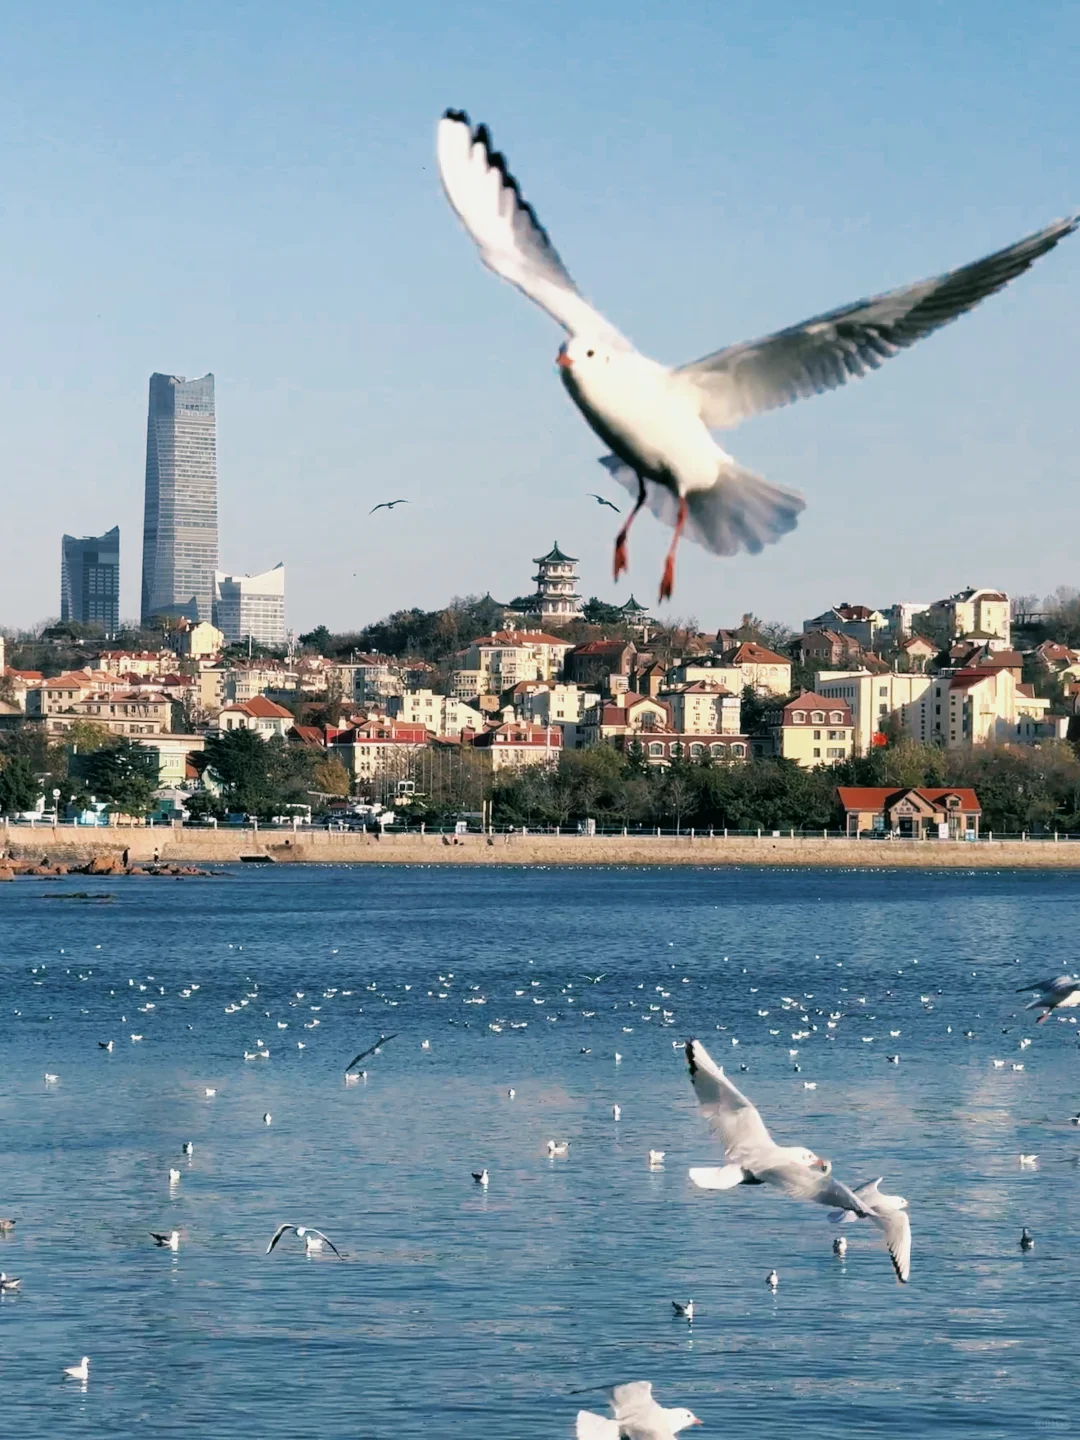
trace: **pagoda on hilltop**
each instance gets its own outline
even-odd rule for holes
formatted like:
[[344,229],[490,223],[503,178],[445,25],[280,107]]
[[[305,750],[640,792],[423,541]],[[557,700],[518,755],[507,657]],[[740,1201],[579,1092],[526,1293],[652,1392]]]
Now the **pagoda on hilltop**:
[[533,577],[537,587],[535,609],[543,623],[565,623],[580,617],[584,607],[581,597],[577,592],[577,560],[563,553],[556,542],[546,556],[533,558],[539,572]]

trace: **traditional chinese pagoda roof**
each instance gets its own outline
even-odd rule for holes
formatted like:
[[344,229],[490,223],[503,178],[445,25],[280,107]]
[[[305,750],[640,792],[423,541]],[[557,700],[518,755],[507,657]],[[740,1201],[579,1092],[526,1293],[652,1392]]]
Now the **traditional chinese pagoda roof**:
[[560,549],[556,540],[549,554],[541,557],[535,557],[533,563],[537,564],[554,563],[574,564],[578,563],[576,557],[571,557],[563,553]]
[[624,605],[619,608],[620,613],[630,616],[644,616],[649,614],[647,608],[638,603],[632,593],[630,598]]

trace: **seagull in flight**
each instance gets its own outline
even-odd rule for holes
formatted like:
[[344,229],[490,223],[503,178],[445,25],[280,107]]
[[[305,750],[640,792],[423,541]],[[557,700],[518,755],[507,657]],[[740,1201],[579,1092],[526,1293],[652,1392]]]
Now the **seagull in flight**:
[[621,513],[620,507],[616,506],[614,503],[594,492],[588,492],[590,498],[594,498],[599,505],[608,507],[617,513]]
[[674,530],[660,586],[661,601],[672,595],[676,547],[682,534],[720,555],[759,551],[792,529],[805,506],[802,497],[747,470],[717,444],[711,433],[795,400],[840,387],[963,314],[1016,278],[1080,224],[1080,215],[1060,220],[996,253],[946,274],[842,307],[757,340],[729,346],[674,369],[645,356],[582,296],[484,124],[474,128],[464,111],[450,109],[442,116],[437,133],[438,168],[447,199],[478,247],[482,262],[547,312],[567,333],[556,360],[564,385],[587,422],[612,451],[599,462],[637,499],[615,542],[614,577],[627,567],[626,535],[643,505]]
[[373,514],[377,511],[384,508],[391,510],[396,506],[405,503],[411,503],[406,499],[399,499],[389,502],[382,502],[373,507],[369,514]]
[[726,1190],[742,1184],[775,1186],[791,1197],[829,1206],[834,1211],[851,1211],[856,1218],[870,1218],[884,1233],[898,1278],[905,1284],[910,1268],[910,1227],[894,1220],[874,1185],[861,1197],[832,1175],[832,1164],[803,1146],[779,1146],[771,1136],[755,1106],[732,1083],[698,1040],[690,1039],[685,1048],[693,1087],[702,1111],[724,1147],[725,1166],[690,1169],[690,1180],[701,1189]]
[[265,1252],[268,1256],[277,1245],[284,1234],[289,1231],[294,1231],[299,1239],[303,1239],[306,1254],[319,1253],[325,1244],[341,1259],[340,1253],[326,1235],[313,1227],[284,1223],[274,1232]]
[[[898,1279],[905,1284],[910,1276],[911,1231],[907,1201],[904,1197],[883,1194],[880,1189],[881,1177],[854,1189],[854,1194],[867,1210],[869,1218],[884,1235]],[[830,1214],[829,1219],[835,1223],[844,1223],[859,1218],[851,1210],[841,1209]],[[846,1244],[837,1252],[836,1247],[839,1242],[834,1241],[834,1251],[841,1254],[846,1251]]]
[[1036,1024],[1044,1023],[1056,1008],[1071,1008],[1080,1004],[1080,982],[1069,974],[1017,988],[1016,993],[1038,992],[1035,999],[1024,1008],[1029,1009],[1042,1009],[1043,1013],[1039,1015]]
[[682,1429],[704,1423],[686,1407],[666,1408],[653,1399],[651,1382],[637,1381],[616,1386],[609,1392],[613,1418],[609,1419],[584,1410],[577,1412],[575,1432],[576,1440],[672,1440]]
[[368,1056],[378,1054],[384,1044],[397,1037],[397,1031],[393,1034],[380,1036],[377,1042],[359,1054],[346,1066],[345,1073],[347,1074],[362,1060]]

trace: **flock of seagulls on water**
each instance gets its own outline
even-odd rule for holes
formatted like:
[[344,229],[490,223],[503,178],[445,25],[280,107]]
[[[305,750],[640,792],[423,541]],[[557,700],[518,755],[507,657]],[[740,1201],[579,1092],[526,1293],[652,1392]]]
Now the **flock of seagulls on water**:
[[[722,1150],[722,1164],[690,1167],[688,1177],[695,1189],[719,1193],[741,1187],[768,1187],[789,1198],[821,1206],[836,1226],[865,1221],[881,1235],[899,1283],[907,1284],[911,1274],[912,1233],[908,1200],[883,1190],[881,1178],[851,1185],[834,1173],[833,1164],[806,1145],[777,1143],[755,1105],[733,1082],[699,1038],[672,1042],[683,1051],[695,1099]],[[689,1410],[664,1408],[654,1400],[648,1382],[634,1382],[611,1391],[611,1418],[582,1410],[577,1419],[578,1440],[607,1436],[662,1440],[699,1421]],[[787,1060],[797,1073],[799,1052],[812,1036],[834,1041],[841,1018],[866,1015],[867,998],[841,986],[847,997],[843,1010],[811,1006],[812,997],[782,996],[779,1013],[770,1005],[759,1005],[756,1017],[765,1022],[794,1011],[800,1028],[792,1030]],[[1080,981],[1066,975],[1017,987],[1017,993],[1035,996],[1027,1009],[1039,1009],[1039,1025],[1055,1012],[1080,1005]],[[632,1024],[620,1027],[628,1035],[651,1020],[663,1026],[675,1025],[673,990],[657,984],[657,1001],[619,1000]],[[294,1235],[308,1256],[345,1254],[322,1229],[290,1221],[279,1224],[264,1251],[269,1256],[286,1235]],[[361,1066],[402,1033],[393,1029],[356,1054],[342,1072],[347,1085],[368,1075]],[[559,994],[582,1018],[594,1018],[596,1009],[581,986],[567,980]],[[149,1233],[154,1246],[177,1253],[182,1231],[175,1227]],[[671,1300],[672,1316],[692,1326],[696,1317],[693,1298]],[[514,991],[519,1000],[537,999],[551,1021],[549,998],[531,995],[542,983],[534,980]],[[546,1141],[548,1159],[567,1159],[573,1141],[565,1137]],[[0,1297],[19,1294],[21,1277],[0,1270]],[[429,999],[449,999],[455,976],[441,973]],[[257,986],[224,1010],[235,1015],[262,998]],[[84,1356],[79,1364],[65,1368],[64,1375],[88,1383],[90,1360]],[[666,1152],[653,1146],[644,1153],[648,1169],[663,1169]],[[487,1165],[471,1172],[475,1187],[486,1192],[493,1179]],[[310,1008],[318,1011],[327,1000],[354,993],[330,986]],[[843,1259],[849,1250],[848,1235],[839,1233],[832,1241],[833,1254]],[[17,1217],[0,1217],[0,1241],[14,1235]],[[1021,1151],[1017,1160],[1022,1169],[1037,1169],[1039,1154]],[[1035,1235],[1025,1226],[1018,1242],[1022,1253],[1035,1248]],[[462,1003],[487,1004],[480,986],[473,987]],[[776,1294],[781,1279],[775,1267],[764,1277],[767,1288]],[[499,1034],[517,1023],[502,1018],[486,1027]],[[43,1080],[50,1089],[61,1083],[57,1072],[45,1071]],[[919,995],[924,1011],[933,1012],[935,995]],[[387,991],[368,985],[385,1004],[396,1004]],[[169,1168],[170,1191],[181,1181],[181,1171]],[[779,1026],[765,1024],[771,1040],[781,1039]],[[297,1006],[310,997],[299,989],[290,1003]],[[195,1147],[191,1140],[183,1142],[182,1153],[190,1159]],[[206,1085],[202,1093],[209,1100],[218,1094],[217,1086]],[[727,1035],[734,1054],[739,1051],[739,1036]],[[602,975],[584,977],[586,986],[604,981]],[[623,1108],[615,1102],[610,1111],[618,1123]],[[199,987],[192,985],[178,992],[189,999]],[[1017,1037],[1021,1051],[1031,1046],[1030,1037]],[[415,1042],[420,1050],[431,1051],[430,1039]],[[873,1045],[876,1034],[863,1034],[862,1042]],[[974,1030],[960,1032],[966,1041],[975,1038]],[[517,1093],[512,1085],[504,1092],[511,1101]],[[751,1067],[740,1059],[739,1070],[745,1074]],[[1000,1069],[1006,1062],[994,1057],[993,1068]],[[138,983],[145,992],[154,978]],[[611,1052],[617,1067],[624,1056]],[[899,1054],[882,1057],[895,1064]],[[1069,1118],[1080,1126],[1080,1113]]]

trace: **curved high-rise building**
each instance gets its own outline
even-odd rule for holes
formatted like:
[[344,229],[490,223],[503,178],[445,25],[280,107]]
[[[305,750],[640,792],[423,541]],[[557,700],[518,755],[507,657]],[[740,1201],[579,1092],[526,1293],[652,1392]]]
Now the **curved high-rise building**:
[[287,642],[285,619],[285,567],[280,561],[274,568],[260,574],[235,576],[218,573],[213,623],[224,634],[228,644],[237,645],[249,640],[267,647],[284,647]]
[[218,549],[215,395],[213,374],[193,380],[156,373],[150,378],[146,465],[141,612],[144,625],[157,615],[183,615],[193,621],[212,621]]

